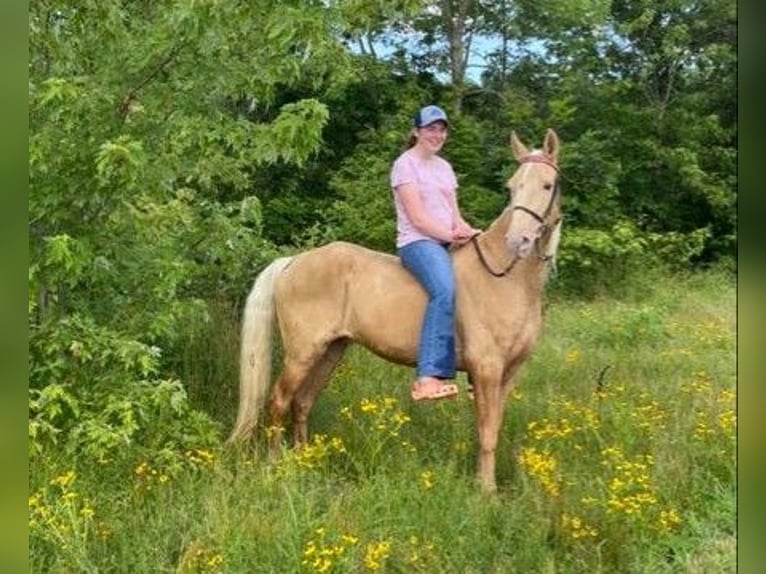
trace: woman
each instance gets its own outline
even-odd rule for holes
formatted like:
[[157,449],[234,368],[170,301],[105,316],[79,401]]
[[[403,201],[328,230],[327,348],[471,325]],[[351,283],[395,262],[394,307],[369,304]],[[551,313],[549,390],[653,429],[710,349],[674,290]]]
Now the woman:
[[480,231],[467,224],[460,213],[456,198],[457,182],[452,166],[438,154],[446,141],[449,125],[445,111],[432,104],[421,109],[415,117],[409,148],[395,160],[390,175],[397,215],[397,249],[404,267],[412,273],[427,292],[428,300],[420,336],[418,355],[417,378],[410,393],[415,401],[451,397],[458,393],[457,385],[444,382],[455,377],[455,345],[454,326],[455,304],[455,283],[449,246],[463,244]]

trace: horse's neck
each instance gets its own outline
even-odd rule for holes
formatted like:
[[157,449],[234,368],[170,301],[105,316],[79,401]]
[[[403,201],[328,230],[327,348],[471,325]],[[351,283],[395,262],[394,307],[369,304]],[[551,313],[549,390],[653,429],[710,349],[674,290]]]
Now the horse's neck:
[[510,223],[511,213],[510,208],[506,208],[502,213],[487,229],[479,238],[481,247],[497,265],[507,266],[511,260],[511,256],[508,250],[505,234]]

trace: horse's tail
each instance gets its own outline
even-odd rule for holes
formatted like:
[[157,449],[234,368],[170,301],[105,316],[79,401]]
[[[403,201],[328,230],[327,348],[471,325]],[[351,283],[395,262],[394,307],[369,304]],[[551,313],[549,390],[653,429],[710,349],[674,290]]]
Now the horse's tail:
[[275,260],[259,274],[248,297],[243,314],[240,349],[240,393],[237,420],[228,442],[231,443],[249,438],[257,425],[259,412],[264,402],[271,376],[273,326],[275,315],[275,310],[273,298],[276,279],[292,260],[292,257],[282,257]]

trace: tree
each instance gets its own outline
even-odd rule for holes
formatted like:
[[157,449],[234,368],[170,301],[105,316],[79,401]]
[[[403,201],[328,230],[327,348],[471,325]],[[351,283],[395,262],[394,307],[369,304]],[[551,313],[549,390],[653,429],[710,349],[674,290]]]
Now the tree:
[[[544,7],[540,3],[519,0],[514,21],[520,45],[537,47],[522,52],[507,72],[500,72],[502,60],[497,56],[485,77],[485,87],[495,90],[496,118],[533,108],[524,123],[555,125],[567,143],[564,153],[567,177],[566,204],[569,224],[603,230],[621,220],[631,221],[638,233],[687,234],[693,244],[705,232],[704,259],[733,253],[736,194],[736,82],[736,16],[733,3],[723,0],[657,2],[626,0],[614,3],[573,1]],[[487,113],[489,95],[472,99],[477,113]]]
[[439,0],[430,4],[413,24],[423,35],[421,44],[437,63],[437,69],[448,73],[450,86],[452,87],[455,111],[459,112],[462,106],[462,100],[466,90],[466,73],[475,37],[486,31],[486,20],[488,9],[494,2],[482,2],[478,0]]
[[[181,400],[176,393],[157,394],[169,374],[163,367],[167,353],[192,316],[204,320],[207,301],[223,295],[234,301],[259,266],[272,257],[277,248],[263,239],[259,190],[251,189],[253,170],[276,164],[302,165],[317,151],[329,114],[326,105],[314,96],[279,102],[277,97],[292,86],[310,86],[316,95],[345,81],[347,53],[335,36],[337,13],[316,2],[121,2],[116,0],[68,2],[34,2],[30,7],[29,182],[30,439],[37,450],[55,439],[76,448],[99,443],[105,451],[152,428],[147,400]],[[179,424],[174,441],[190,437]],[[178,416],[192,416],[187,410],[168,407]],[[103,407],[116,404],[113,414],[104,416]]]

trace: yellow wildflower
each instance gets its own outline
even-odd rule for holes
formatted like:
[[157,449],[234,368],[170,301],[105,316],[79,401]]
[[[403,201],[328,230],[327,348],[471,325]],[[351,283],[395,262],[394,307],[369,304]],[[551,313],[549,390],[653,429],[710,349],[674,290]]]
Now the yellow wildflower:
[[76,473],[71,470],[64,474],[52,479],[50,484],[57,486],[63,489],[67,489],[74,481],[76,477]]

